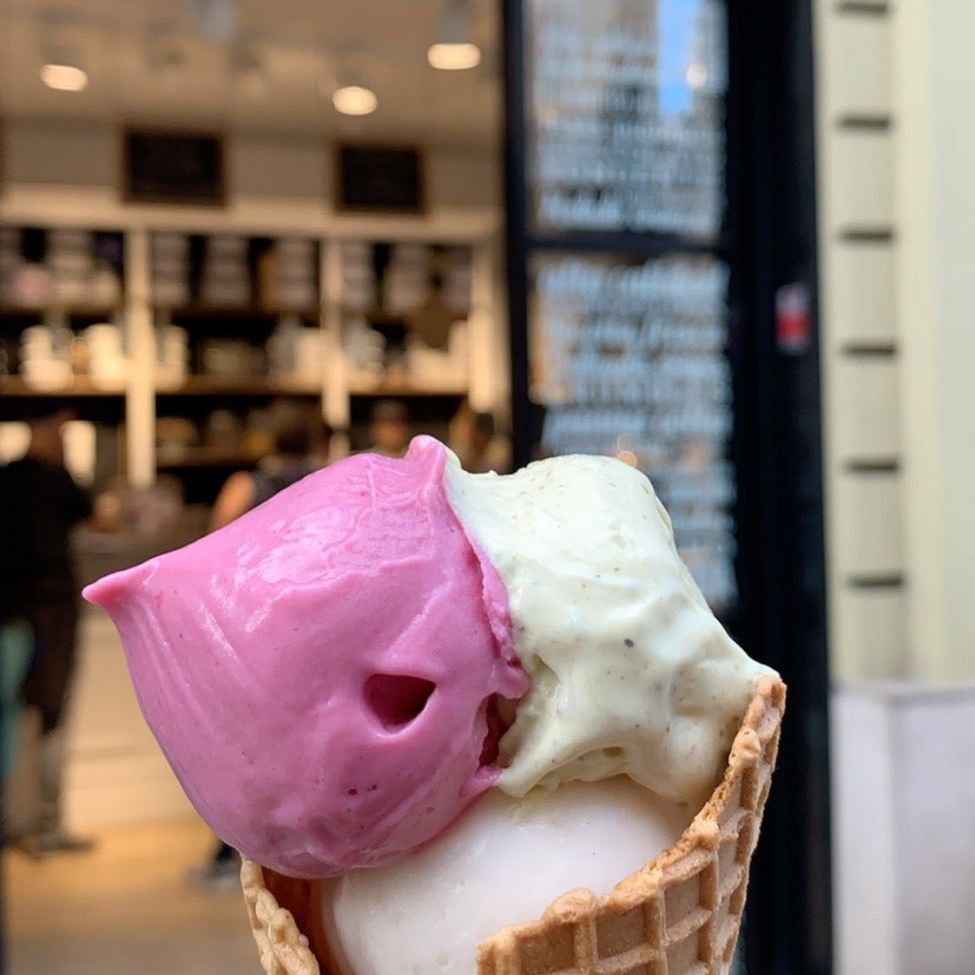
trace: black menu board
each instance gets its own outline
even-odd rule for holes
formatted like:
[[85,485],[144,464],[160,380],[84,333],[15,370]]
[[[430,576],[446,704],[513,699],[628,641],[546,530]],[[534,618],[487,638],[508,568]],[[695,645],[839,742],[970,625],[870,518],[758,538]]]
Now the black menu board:
[[336,155],[337,188],[336,203],[338,209],[344,211],[394,211],[406,213],[421,213],[424,207],[423,156],[417,148],[394,148],[379,146],[342,145],[338,147]]
[[828,722],[819,381],[815,299],[807,308],[805,343],[789,342],[781,295],[817,293],[812,2],[755,4],[711,0],[508,0],[504,3],[506,235],[512,382],[512,436],[516,463],[573,452],[611,454],[647,472],[672,517],[678,547],[711,606],[748,653],[780,670],[789,687],[789,712],[773,788],[751,871],[747,911],[733,972],[751,975],[827,975],[831,971]]
[[530,397],[544,409],[539,444],[542,454],[611,453],[647,472],[671,517],[681,554],[712,607],[725,608],[736,603],[734,503],[736,478],[728,455],[733,423],[731,369],[725,355],[727,266],[711,256],[673,256],[644,260],[594,254],[568,256],[539,253],[533,261],[533,305],[530,320]]
[[528,396],[541,417],[532,447],[534,454],[611,453],[646,471],[671,515],[680,551],[714,610],[734,608],[738,598],[734,509],[737,483],[729,449],[734,425],[731,369],[726,356],[729,269],[720,246],[725,207],[726,9],[717,0],[612,0],[593,5],[566,0],[532,0],[524,5],[525,226],[528,273]]
[[123,180],[122,195],[126,203],[148,203],[221,206],[225,204],[225,157],[223,137],[219,134],[146,130],[127,128],[122,133]]
[[724,5],[712,0],[605,0],[599,3],[579,3],[572,0],[535,0],[527,5],[528,97],[531,143],[531,215],[537,230],[589,230],[679,233],[712,238],[720,231],[724,188],[724,94],[727,83]]

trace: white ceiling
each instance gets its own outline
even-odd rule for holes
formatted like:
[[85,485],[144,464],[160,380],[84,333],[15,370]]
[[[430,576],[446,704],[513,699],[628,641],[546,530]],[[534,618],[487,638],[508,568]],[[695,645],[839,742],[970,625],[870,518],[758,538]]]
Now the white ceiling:
[[[215,0],[0,0],[0,112],[7,115],[206,126],[249,132],[493,147],[499,138],[500,112],[497,0],[471,0],[473,37],[485,53],[480,67],[468,72],[441,72],[428,67],[425,51],[436,35],[443,0],[216,0],[236,7],[235,43],[256,51],[262,65],[260,84],[241,84],[230,65],[235,44],[204,37],[189,8]],[[373,115],[356,120],[340,116],[318,89],[331,84],[337,71],[358,74],[379,96],[379,108]],[[78,57],[89,76],[88,88],[79,93],[53,92],[40,83],[38,72],[50,44],[63,45]],[[176,49],[182,55],[182,66],[168,69],[151,68],[151,52]]]

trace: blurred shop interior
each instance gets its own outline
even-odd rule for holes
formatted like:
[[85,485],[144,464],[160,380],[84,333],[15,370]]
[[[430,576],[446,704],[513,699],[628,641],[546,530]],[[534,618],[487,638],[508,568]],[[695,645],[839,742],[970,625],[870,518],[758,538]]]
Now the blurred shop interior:
[[[426,431],[450,443],[470,466],[509,467],[509,368],[500,260],[502,246],[500,29],[496,4],[220,0],[211,2],[3,0],[0,4],[0,461],[23,455],[33,422],[64,416],[64,465],[93,499],[92,515],[72,533],[78,585],[199,537],[212,524],[214,503],[230,476],[248,471],[271,483],[281,475],[281,432],[304,427],[298,452],[308,470],[362,448],[402,454],[410,436]],[[91,852],[56,856],[12,846],[6,858],[7,970],[18,974],[129,971],[137,953],[146,972],[256,972],[259,966],[234,880],[199,875],[213,847],[141,718],[114,628],[104,614],[82,608],[66,732],[61,821],[68,841],[97,840]],[[8,791],[8,833],[30,831],[44,729],[28,719]]]
[[[904,4],[807,0],[767,13],[718,0],[412,0],[129,0],[0,0],[0,463],[15,461],[54,424],[63,429],[63,463],[92,506],[71,532],[76,587],[201,536],[301,473],[367,448],[397,456],[419,432],[444,439],[471,470],[511,470],[537,456],[578,451],[612,453],[648,472],[672,515],[679,548],[712,606],[746,648],[779,668],[790,685],[790,722],[752,882],[742,961],[751,975],[936,975],[969,971],[975,952],[971,776],[958,775],[975,753],[975,602],[970,565],[975,539],[975,413],[969,396],[975,351],[970,243],[975,237],[975,129],[964,124],[975,7],[957,0]],[[141,717],[114,627],[99,609],[82,607],[65,715],[19,714],[6,788],[3,912],[6,970],[15,975],[129,972],[135,955],[143,975],[257,974],[259,966],[237,891],[213,865],[214,838],[195,815]],[[59,816],[47,848],[27,842],[51,760],[60,770]]]

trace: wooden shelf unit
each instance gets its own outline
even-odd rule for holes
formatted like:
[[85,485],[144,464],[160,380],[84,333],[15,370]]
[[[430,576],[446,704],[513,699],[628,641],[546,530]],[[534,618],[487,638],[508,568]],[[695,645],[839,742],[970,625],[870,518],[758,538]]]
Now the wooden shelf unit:
[[173,318],[226,319],[282,318],[288,316],[295,316],[299,318],[318,320],[321,313],[321,307],[301,308],[272,308],[256,305],[237,306],[229,305],[200,305],[170,306],[162,304],[154,304],[154,308],[157,312],[167,314]]
[[61,303],[53,301],[42,305],[23,305],[0,303],[0,318],[33,318],[42,319],[51,314],[61,314],[70,319],[83,319],[111,321],[124,310],[124,305],[110,305]]
[[0,396],[31,398],[53,397],[60,398],[85,397],[120,397],[126,394],[125,384],[104,384],[94,383],[89,377],[77,376],[66,387],[41,390],[32,386],[20,376],[7,376],[0,379]]
[[375,384],[358,381],[350,382],[348,389],[351,396],[364,397],[414,398],[419,397],[465,397],[468,393],[468,386],[456,383],[428,383],[383,379]]
[[[64,315],[75,332],[98,321],[113,321],[122,326],[129,368],[123,383],[98,384],[80,375],[64,389],[38,390],[18,375],[0,377],[0,396],[22,400],[51,396],[95,402],[100,398],[121,400],[115,410],[126,443],[120,469],[135,487],[153,484],[157,470],[169,472],[212,466],[250,466],[258,459],[244,453],[196,450],[179,459],[156,454],[155,431],[156,414],[205,416],[208,411],[225,407],[248,411],[245,401],[289,397],[318,401],[323,418],[339,433],[332,450],[340,456],[349,445],[345,432],[353,422],[360,423],[370,399],[388,397],[416,403],[418,416],[425,418],[440,409],[445,423],[478,383],[481,404],[492,397],[483,391],[498,379],[485,379],[484,362],[474,365],[475,350],[503,344],[497,298],[497,228],[487,223],[451,229],[441,221],[417,222],[373,217],[365,220],[323,217],[321,228],[225,225],[201,211],[198,223],[169,215],[128,217],[122,210],[117,221],[92,221],[91,231],[117,230],[124,238],[123,299],[116,305],[51,302],[42,306],[0,302],[0,338],[10,342],[24,327],[53,313]],[[472,306],[468,330],[479,329],[479,339],[472,339],[468,381],[433,382],[389,377],[374,381],[349,376],[342,351],[343,327],[353,309],[345,298],[340,253],[344,242],[363,242],[376,246],[401,243],[470,248],[472,257]],[[151,236],[157,232],[173,232],[193,237],[230,233],[254,239],[296,237],[315,240],[318,252],[318,305],[304,308],[272,307],[258,303],[228,306],[194,302],[170,305],[153,299]],[[166,320],[188,331],[235,337],[234,320],[241,320],[240,337],[255,341],[246,324],[250,321],[264,337],[279,319],[292,315],[321,332],[324,358],[321,381],[262,376],[228,379],[193,373],[177,384],[157,381],[155,364],[156,326]],[[62,225],[57,215],[19,215],[1,222],[8,226],[55,229]],[[409,316],[394,314],[374,305],[364,315],[380,323],[408,322]]]
[[323,391],[321,383],[314,384],[309,382],[282,378],[261,377],[234,379],[226,379],[202,375],[189,375],[184,382],[176,385],[156,384],[155,394],[160,397],[171,396],[198,396],[205,397],[226,396],[230,397],[245,396],[321,396]]

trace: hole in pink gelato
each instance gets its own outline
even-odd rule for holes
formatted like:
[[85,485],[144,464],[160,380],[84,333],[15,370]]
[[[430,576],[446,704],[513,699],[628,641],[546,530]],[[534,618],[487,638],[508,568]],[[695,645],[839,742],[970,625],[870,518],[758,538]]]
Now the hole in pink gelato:
[[513,718],[507,716],[508,706],[512,703],[496,694],[488,699],[486,706],[487,731],[482,746],[479,762],[482,767],[496,765],[499,757],[499,743],[501,738],[513,722]]
[[365,695],[366,703],[387,731],[401,731],[421,714],[436,686],[432,681],[412,676],[384,674],[374,674],[368,678],[365,684]]

